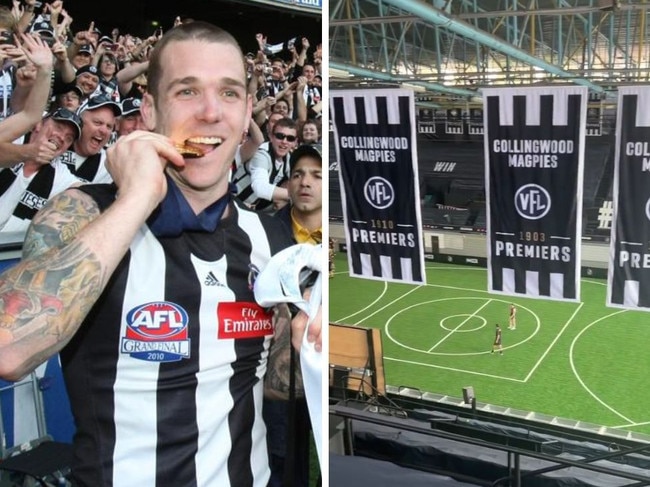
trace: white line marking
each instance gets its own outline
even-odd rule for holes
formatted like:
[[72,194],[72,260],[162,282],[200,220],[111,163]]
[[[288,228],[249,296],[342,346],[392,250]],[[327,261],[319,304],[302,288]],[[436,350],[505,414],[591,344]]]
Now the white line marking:
[[[529,373],[525,379],[518,379],[503,377],[485,373],[436,365],[387,357],[383,358],[388,360],[426,367],[457,372],[462,372],[473,375],[483,376],[520,383],[526,383],[546,356],[567,327],[584,304],[582,301],[580,305],[574,312],[562,329],[537,363]],[[582,387],[599,403],[610,411],[623,419],[627,423],[610,427],[617,429],[648,425],[650,421],[637,423],[626,417],[608,405],[591,391],[580,377],[576,369],[573,356],[575,344],[581,335],[590,327],[598,322],[616,315],[622,313],[626,312],[626,310],[621,310],[602,317],[586,326],[573,340],[570,349],[570,365],[574,375]],[[424,266],[426,270],[455,270],[462,269],[466,271],[479,271],[488,272],[483,268],[479,268],[448,264],[440,265],[433,264]],[[425,286],[464,291],[469,291],[487,294],[492,294],[487,291],[462,288],[432,284],[425,284]],[[581,278],[583,282],[599,285],[605,287],[607,283],[586,278]],[[409,348],[402,345],[396,342],[400,347]],[[388,332],[389,339],[394,340]],[[346,270],[339,273],[347,274]],[[636,244],[633,242],[624,242],[630,244]],[[406,295],[394,300],[397,301]],[[413,350],[423,352],[422,351],[410,348]]]
[[576,336],[571,343],[569,356],[571,368],[576,378],[580,384],[596,401],[628,423],[634,423],[633,421],[617,411],[603,401],[591,391],[580,377],[575,366],[573,357],[575,345],[582,334],[592,326],[605,319],[607,319],[619,314],[626,312],[626,310],[621,310],[602,317],[585,326]]
[[415,287],[406,293],[390,302],[385,305],[374,312],[370,314],[361,320],[354,324],[354,326],[356,326],[370,318],[376,314],[380,312],[399,301],[413,292],[421,288],[422,286],[420,285],[416,287]]
[[449,331],[449,333],[442,338],[428,350],[428,353],[432,352],[433,350],[450,336],[457,330],[462,327],[462,326],[479,312],[493,300],[489,299],[474,312],[470,315],[463,321],[453,330]]
[[628,423],[621,425],[611,426],[608,428],[617,429],[626,428],[630,427],[643,426],[650,424],[650,420],[645,422],[633,423]]
[[509,381],[523,383],[524,381],[520,379],[513,378],[500,376],[479,372],[461,369],[430,364],[422,363],[389,357],[384,357],[385,360],[388,360],[405,363],[413,365],[418,365],[426,367],[441,369],[457,372],[462,372],[470,374],[488,377],[498,379],[508,380]]
[[340,323],[365,311],[377,303],[386,294],[388,287],[388,283],[384,281],[384,288],[380,295],[373,301],[365,307],[347,316],[345,316],[335,321],[335,323]]
[[533,367],[524,380],[524,382],[527,382],[548,354],[577,314],[583,306],[584,303],[581,302],[569,319],[562,328],[548,347]]

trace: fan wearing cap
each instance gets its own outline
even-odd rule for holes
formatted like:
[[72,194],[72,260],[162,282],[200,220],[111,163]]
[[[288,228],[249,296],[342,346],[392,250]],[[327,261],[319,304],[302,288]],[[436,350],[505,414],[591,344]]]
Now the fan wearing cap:
[[253,157],[248,162],[238,169],[232,180],[237,187],[237,198],[256,210],[270,213],[286,205],[289,200],[287,189],[283,185],[289,177],[289,154],[296,144],[297,136],[297,127],[295,121],[289,118],[282,118],[275,123],[270,141],[262,144]]
[[70,84],[66,86],[56,95],[54,103],[56,108],[62,107],[72,111],[76,112],[80,106],[83,97],[83,93],[79,87],[75,84]]
[[68,45],[68,57],[76,68],[91,64],[92,60],[92,56],[95,50],[94,46],[96,46],[100,35],[94,26],[94,22],[91,22],[88,29],[76,32],[73,38],[73,42]]
[[66,164],[72,174],[86,181],[94,183],[111,183],[112,179],[105,166],[106,154],[106,147],[114,130],[116,118],[121,115],[121,106],[113,100],[100,95],[91,98],[79,108],[79,112],[82,122],[81,134],[70,149],[58,158],[58,162]]
[[[322,240],[322,159],[319,145],[302,145],[291,154],[290,163],[291,171],[287,188],[292,201],[273,216],[290,230],[296,243],[320,244]],[[271,479],[268,486],[281,486],[285,477],[285,459],[289,442],[287,436],[287,423],[289,419],[289,401],[264,399],[263,414],[267,428],[267,439],[271,463]],[[309,464],[309,433],[310,427],[306,401],[302,398],[297,398],[293,419],[294,424],[294,438],[298,459],[294,461],[293,486],[309,486],[308,469],[304,466]]]
[[104,36],[100,38],[90,65],[97,66],[98,84],[94,90],[89,96],[104,95],[119,103],[123,97],[128,97],[133,87],[135,80],[147,71],[149,64],[148,59],[141,62],[132,62],[132,57],[126,58],[127,42],[125,38],[120,44],[114,43],[112,37]]
[[146,130],[140,111],[141,101],[139,98],[130,97],[122,100],[122,115],[117,119],[116,126],[116,130],[119,137],[127,135],[136,130]]
[[76,83],[82,91],[84,100],[92,96],[98,88],[100,79],[98,69],[93,65],[87,65],[78,69],[76,73]]
[[38,34],[44,42],[50,46],[55,43],[55,33],[54,28],[48,20],[43,20],[34,23],[29,31],[32,33]]
[[83,181],[71,174],[67,167],[57,162],[57,157],[66,151],[81,132],[79,116],[65,108],[61,108],[37,123],[30,134],[28,143],[22,146],[29,155],[20,163],[0,171],[0,232],[16,232],[25,231],[37,211],[44,206],[48,199],[66,189]]
[[71,59],[72,64],[77,70],[84,66],[91,65],[93,60],[94,50],[93,46],[90,44],[82,44],[79,48]]

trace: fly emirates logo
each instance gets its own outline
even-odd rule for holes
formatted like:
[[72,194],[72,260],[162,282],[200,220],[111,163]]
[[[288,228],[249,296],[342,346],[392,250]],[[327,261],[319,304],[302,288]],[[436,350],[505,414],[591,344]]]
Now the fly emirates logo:
[[272,312],[264,309],[255,303],[251,302],[222,302],[217,306],[218,324],[218,339],[231,339],[252,338],[261,337],[273,334],[272,316]]

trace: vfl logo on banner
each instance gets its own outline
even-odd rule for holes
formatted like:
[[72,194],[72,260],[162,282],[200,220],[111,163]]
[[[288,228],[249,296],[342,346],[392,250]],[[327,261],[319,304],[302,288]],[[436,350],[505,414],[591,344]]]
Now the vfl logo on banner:
[[486,182],[488,221],[488,286],[490,291],[505,294],[575,301],[579,299],[580,236],[582,205],[582,173],[584,154],[584,135],[587,89],[580,87],[545,87],[541,88],[508,88],[483,90],[487,124],[485,135]]
[[352,276],[389,281],[420,283],[425,282],[415,130],[415,111],[412,91],[393,89],[390,90],[334,91],[330,93],[331,112],[335,135],[336,159],[339,163],[339,172],[349,268]]
[[375,208],[380,209],[384,209],[390,207],[394,200],[394,191],[392,186],[389,181],[381,177],[372,177],[364,184],[364,195],[369,204]]
[[515,194],[515,206],[518,214],[523,218],[529,220],[536,220],[544,217],[549,211],[551,207],[551,199],[548,191],[536,184],[528,184],[519,188]]
[[137,359],[154,362],[171,362],[190,357],[190,340],[188,336],[188,314],[182,307],[170,302],[151,302],[136,307],[128,312],[126,318],[127,323],[126,336],[122,338],[121,351]]
[[635,87],[620,87],[618,103],[619,121],[616,134],[617,146],[615,162],[616,185],[614,189],[612,236],[610,242],[610,252],[611,260],[609,264],[607,306],[650,311],[650,114],[647,106],[650,101],[650,86],[637,86]]

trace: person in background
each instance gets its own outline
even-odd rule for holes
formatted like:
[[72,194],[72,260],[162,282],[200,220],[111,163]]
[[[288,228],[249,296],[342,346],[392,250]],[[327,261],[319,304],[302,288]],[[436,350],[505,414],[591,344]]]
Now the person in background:
[[[268,428],[267,437],[271,468],[271,479],[268,487],[281,487],[287,484],[287,476],[292,476],[290,485],[297,487],[307,487],[309,483],[310,422],[305,397],[298,397],[293,404],[289,401],[265,399],[263,413]],[[280,210],[273,216],[290,230],[296,243],[321,244],[322,240],[322,160],[320,146],[314,145],[302,145],[293,152],[290,159],[290,176],[287,186],[291,203]],[[290,467],[294,472],[287,471]]]
[[44,162],[50,162],[52,157],[44,161],[42,156],[49,156],[53,154],[54,146],[50,145],[44,149],[33,144],[27,144],[23,137],[42,119],[47,107],[53,66],[53,59],[51,50],[40,37],[29,34],[20,34],[18,38],[19,45],[6,48],[11,51],[18,50],[25,59],[24,65],[16,71],[17,86],[24,94],[23,102],[19,104],[23,108],[8,119],[9,123],[0,124],[0,167],[10,167],[27,159],[38,159]]
[[123,99],[121,105],[121,115],[116,122],[116,131],[118,137],[127,135],[136,130],[146,130],[140,110],[141,104],[141,99],[132,97]]
[[65,164],[73,175],[85,181],[96,183],[111,183],[112,179],[106,168],[106,149],[115,128],[116,120],[121,114],[121,105],[102,95],[91,97],[78,111],[82,121],[82,128],[80,137],[76,140],[71,149],[57,158],[56,162]]
[[508,328],[512,330],[516,329],[516,325],[517,325],[516,321],[516,317],[517,309],[514,304],[510,304],[509,311],[509,323]]
[[277,212],[275,217],[287,225],[297,243],[305,243],[320,244],[322,240],[322,168],[321,146],[308,144],[300,146],[292,152],[290,159],[290,174],[287,186],[290,203]]
[[495,349],[499,351],[501,355],[503,354],[502,341],[502,331],[498,323],[497,325],[496,323],[495,336],[491,353],[494,353]]
[[311,119],[306,121],[302,124],[300,137],[302,144],[320,144],[320,139],[319,127],[316,121]]
[[262,144],[250,161],[241,167],[233,177],[233,181],[237,187],[237,198],[249,206],[259,211],[274,212],[288,203],[289,197],[285,184],[289,176],[289,157],[296,144],[297,138],[297,130],[295,122],[289,118],[282,118],[273,125],[273,133],[270,142]]
[[38,123],[31,131],[29,143],[21,145],[26,149],[35,148],[34,155],[25,157],[23,161],[8,168],[0,170],[0,232],[25,232],[36,213],[44,206],[49,199],[68,188],[83,183],[79,179],[72,175],[66,167],[55,162],[57,157],[67,150],[80,133],[80,119],[75,113],[61,107]]
[[75,112],[79,109],[83,95],[83,93],[79,87],[75,84],[69,84],[58,94],[56,96],[52,108],[65,108],[71,111]]
[[93,96],[99,85],[100,78],[98,69],[93,65],[87,65],[80,68],[76,72],[76,78],[75,83],[81,90],[83,94],[82,104],[90,97]]

